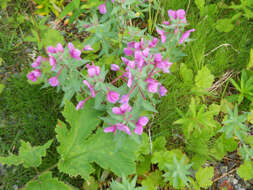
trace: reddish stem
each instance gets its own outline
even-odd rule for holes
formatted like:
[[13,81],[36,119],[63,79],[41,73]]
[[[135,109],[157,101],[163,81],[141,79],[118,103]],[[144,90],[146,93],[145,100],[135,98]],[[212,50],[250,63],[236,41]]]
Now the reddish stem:
[[64,65],[62,65],[60,69],[56,75],[57,79],[58,77],[61,73],[64,67]]
[[129,97],[131,94],[137,86],[137,84],[135,84],[135,85],[131,90],[128,95]]
[[126,79],[125,79],[121,76],[123,75],[119,76],[112,81],[111,84],[113,84],[120,79],[125,80],[123,81],[127,82]]
[[145,80],[145,81],[151,77],[153,73],[156,68],[156,65],[155,65],[151,72],[150,72],[148,76]]
[[145,96],[141,89],[139,88],[138,88],[144,100],[146,100]]

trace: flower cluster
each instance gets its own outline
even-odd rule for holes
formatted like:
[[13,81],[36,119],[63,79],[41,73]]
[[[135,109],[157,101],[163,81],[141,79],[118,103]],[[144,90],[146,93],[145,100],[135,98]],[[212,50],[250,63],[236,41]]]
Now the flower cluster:
[[[45,75],[45,79],[51,86],[58,87],[68,94],[71,84],[75,85],[73,93],[80,93],[84,98],[80,100],[76,106],[77,111],[83,108],[88,100],[94,98],[98,104],[97,106],[107,111],[108,115],[103,119],[105,127],[104,130],[105,133],[114,133],[121,131],[129,135],[133,134],[141,135],[145,126],[148,124],[148,117],[141,114],[140,109],[153,112],[155,103],[154,98],[167,95],[167,90],[159,81],[159,76],[163,73],[169,74],[172,63],[171,59],[167,54],[162,47],[165,43],[169,43],[167,31],[157,28],[160,38],[153,37],[148,40],[142,38],[138,41],[132,41],[128,42],[123,50],[124,56],[121,57],[121,65],[111,64],[111,71],[116,72],[117,77],[110,82],[106,84],[105,79],[107,72],[104,67],[100,67],[93,62],[85,63],[81,56],[81,51],[75,47],[72,43],[68,43],[67,47],[63,48],[62,44],[57,44],[56,47],[51,46],[47,47],[48,58],[38,57],[31,65],[35,70],[31,71],[27,76],[30,81],[35,81],[42,76],[43,65],[42,62],[45,61],[50,67],[51,73]],[[169,10],[168,13],[170,20],[163,23],[165,25],[176,25],[174,32],[175,34],[183,31],[184,27],[179,24],[187,24],[184,10],[176,10],[178,11]],[[178,41],[179,44],[183,43],[194,29],[185,32]],[[105,3],[99,6],[99,10],[102,15],[106,13]],[[82,51],[89,51],[93,50],[90,45],[85,45]],[[77,80],[70,84],[68,79]],[[139,97],[142,101],[137,100]],[[83,74],[87,72],[87,76]],[[115,84],[118,80],[117,86]]]
[[[168,10],[168,15],[170,20],[168,21],[164,21],[163,24],[166,25],[170,25],[175,24],[176,26],[174,32],[175,33],[182,32],[183,28],[182,30],[180,26],[182,24],[187,24],[186,16],[185,15],[185,11],[182,9],[180,9],[175,11],[173,10]],[[190,37],[190,33],[195,31],[195,29],[191,29],[184,32],[179,40],[179,44],[181,44]],[[166,39],[166,32],[160,29],[157,29],[157,33],[161,36],[162,42],[163,43],[165,43]]]

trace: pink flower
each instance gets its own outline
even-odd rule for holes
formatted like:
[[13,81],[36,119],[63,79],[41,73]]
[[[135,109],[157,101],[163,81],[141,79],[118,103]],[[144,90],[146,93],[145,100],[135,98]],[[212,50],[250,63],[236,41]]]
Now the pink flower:
[[83,80],[83,82],[89,89],[91,93],[91,96],[94,97],[95,97],[95,91],[93,86],[89,84],[90,83],[86,80]]
[[128,103],[129,99],[129,95],[127,94],[124,95],[123,94],[119,102],[123,104],[126,103]]
[[48,79],[48,81],[50,84],[50,85],[54,87],[54,86],[58,86],[59,84],[58,78],[55,76],[56,77],[52,77]]
[[139,135],[141,135],[143,132],[143,126],[139,125],[136,125],[135,129],[134,130],[135,133]]
[[117,115],[123,115],[127,112],[130,112],[131,110],[131,106],[128,105],[128,103],[125,103],[123,104],[119,107],[114,107],[112,108],[112,112]]
[[41,65],[41,61],[42,57],[40,56],[38,56],[36,60],[30,65],[34,68],[40,67],[39,66]]
[[153,38],[151,42],[150,40],[148,43],[148,47],[151,48],[157,47],[156,46],[158,42],[158,38]]
[[136,124],[143,126],[147,125],[148,122],[148,118],[145,116],[141,116],[137,122]]
[[127,47],[130,48],[135,48],[135,43],[137,42],[131,41],[133,42],[128,42]]
[[129,61],[127,58],[123,57],[121,57],[121,59],[123,62],[123,63],[127,65]]
[[111,125],[113,126],[107,127],[104,129],[105,134],[106,133],[110,133],[111,132],[116,133],[117,129],[117,126],[115,125]]
[[115,134],[117,130],[123,131],[129,135],[131,135],[131,132],[129,128],[125,125],[121,123],[117,123],[116,125],[113,125],[109,127],[106,127],[104,130],[105,133],[108,133],[113,132]]
[[161,38],[161,42],[164,43],[166,42],[166,38],[165,33],[163,30],[159,29],[157,29],[157,33],[159,34]]
[[30,80],[34,82],[38,81],[37,80],[37,78],[33,72],[29,72],[27,75],[28,80]]
[[39,69],[36,69],[32,71],[27,74],[28,81],[29,80],[30,80],[34,82],[36,82],[38,77],[42,76],[41,75],[41,73]]
[[82,109],[86,101],[87,100],[83,100],[79,102],[76,107],[76,110],[78,110]]
[[55,48],[52,46],[48,46],[47,48],[47,52],[50,53],[57,53],[56,48]]
[[97,8],[99,8],[99,12],[102,14],[106,14],[106,12],[107,12],[105,3],[103,4],[102,4]]
[[155,55],[154,53],[154,59],[155,63],[161,63],[162,61],[162,55],[160,53],[156,53]]
[[136,52],[135,50],[134,58],[135,56],[135,61],[137,65],[137,66],[139,69],[140,71],[142,69],[144,62],[144,60],[142,52],[137,50]]
[[116,103],[118,100],[120,96],[120,94],[116,92],[110,91],[109,91],[107,95],[107,98],[108,102],[112,103]]
[[166,25],[170,25],[170,22],[168,21],[163,21],[163,24]]
[[195,29],[191,29],[189,30],[188,30],[184,33],[183,34],[179,41],[179,44],[182,44],[185,40],[189,38],[190,34],[190,33],[195,31]]
[[55,47],[57,54],[59,52],[63,53],[64,51],[64,49],[61,43],[59,43],[56,45],[56,49]]
[[160,96],[165,96],[167,92],[167,89],[165,87],[161,85],[159,89],[159,92]]
[[133,77],[130,71],[128,73],[128,81],[127,85],[130,89],[131,88],[133,80]]
[[157,67],[162,69],[164,73],[169,73],[170,72],[169,69],[173,63],[168,61],[169,60],[164,60],[162,63],[162,67]]
[[81,60],[80,55],[81,55],[81,51],[77,49],[75,49],[74,45],[72,43],[68,43],[69,52],[71,57],[77,60]]
[[131,135],[131,131],[130,130],[127,126],[120,123],[118,124],[117,125],[117,129],[121,131],[123,131],[129,135]]
[[90,51],[95,50],[89,45],[85,45],[83,49],[85,51]]
[[54,70],[56,65],[56,61],[54,57],[53,56],[49,56],[49,62],[52,67],[52,70]]
[[130,48],[124,48],[124,52],[126,56],[131,56],[133,53],[132,49]]
[[152,79],[148,79],[148,83],[147,87],[149,92],[154,93],[158,92],[157,91],[157,87],[158,89],[159,84],[156,80]]
[[173,19],[175,20],[179,19],[180,24],[181,23],[185,23],[186,24],[187,22],[185,16],[185,11],[182,9],[180,9],[176,11],[172,10],[168,10],[168,16]]
[[143,131],[143,128],[146,124],[147,126],[148,121],[148,118],[144,116],[140,117],[136,124],[135,130],[134,131],[136,134],[141,135]]
[[150,49],[149,48],[145,48],[142,52],[145,57],[148,57]]
[[111,69],[112,71],[116,71],[120,70],[120,67],[119,66],[115,64],[111,64]]
[[36,77],[40,77],[41,75],[41,71],[38,69],[34,69],[36,70],[32,71]]
[[99,66],[95,66],[93,61],[92,64],[92,65],[87,64],[86,66],[88,69],[88,74],[90,77],[94,77],[95,75],[98,76],[99,76],[100,72],[100,67]]

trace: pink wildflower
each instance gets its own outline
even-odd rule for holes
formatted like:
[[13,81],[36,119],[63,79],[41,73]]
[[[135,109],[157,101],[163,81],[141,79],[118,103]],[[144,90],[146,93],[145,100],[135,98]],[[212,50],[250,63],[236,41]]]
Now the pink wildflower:
[[165,87],[161,85],[159,89],[159,92],[160,96],[165,96],[167,92],[167,89]]
[[85,45],[83,49],[85,51],[90,51],[95,50],[89,45]]
[[97,8],[99,8],[99,12],[102,14],[106,14],[107,11],[105,3],[103,4],[102,4]]
[[188,30],[184,33],[183,34],[179,41],[179,44],[182,44],[185,40],[189,38],[190,34],[190,33],[195,31],[195,29],[191,29],[189,30]]
[[107,98],[108,102],[112,103],[116,103],[118,100],[120,96],[120,94],[116,92],[110,91],[109,91],[107,95]]
[[42,57],[40,56],[38,56],[35,61],[30,65],[34,68],[40,67],[39,66],[41,65],[41,61]]
[[95,97],[95,91],[93,86],[89,84],[90,83],[86,80],[83,80],[83,82],[89,89],[91,93],[91,96],[94,97]]
[[112,71],[116,71],[120,70],[120,67],[119,66],[115,64],[111,64],[111,69]]
[[166,38],[165,33],[163,30],[159,29],[157,29],[157,33],[159,34],[161,38],[161,42],[164,43],[166,42]]
[[75,49],[74,45],[72,43],[68,43],[69,52],[71,57],[77,60],[81,60],[80,55],[81,55],[81,51],[77,49]]
[[50,85],[54,87],[54,86],[58,86],[59,84],[58,78],[55,76],[56,77],[52,77],[48,79],[48,81],[50,84]]

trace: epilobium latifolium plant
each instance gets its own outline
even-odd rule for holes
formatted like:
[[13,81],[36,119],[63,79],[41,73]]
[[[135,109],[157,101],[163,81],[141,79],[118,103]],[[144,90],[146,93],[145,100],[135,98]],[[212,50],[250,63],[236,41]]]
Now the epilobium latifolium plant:
[[[70,128],[64,122],[59,121],[56,127],[56,137],[59,144],[57,151],[60,155],[59,162],[55,165],[59,170],[72,176],[80,175],[82,178],[89,179],[90,174],[95,170],[90,163],[95,162],[103,168],[110,170],[118,176],[124,176],[135,173],[135,152],[139,149],[138,141],[149,121],[149,116],[156,112],[155,105],[159,102],[158,100],[167,94],[167,90],[159,80],[160,76],[170,74],[170,66],[183,55],[179,49],[189,37],[190,33],[194,31],[193,29],[184,32],[184,28],[187,23],[184,10],[168,11],[169,20],[157,26],[157,32],[159,37],[143,35],[139,40],[133,40],[134,36],[121,44],[126,44],[119,52],[118,56],[122,60],[121,64],[110,64],[110,71],[104,66],[98,66],[95,61],[90,61],[82,56],[82,51],[93,51],[92,45],[86,44],[81,51],[75,47],[72,43],[68,43],[65,48],[61,43],[55,47],[51,46],[47,47],[47,57],[39,56],[31,65],[34,69],[26,75],[31,82],[42,81],[45,87],[51,86],[64,92],[64,108],[63,115]],[[23,142],[19,156],[11,155],[5,158],[0,158],[1,163],[14,164],[26,163],[28,158],[34,161],[25,165],[28,167],[37,167],[41,162],[41,157],[45,155],[45,151],[48,146],[31,147]],[[45,172],[39,178],[28,183],[27,189],[38,186],[41,182],[45,183],[49,187],[57,184],[58,189],[68,189],[68,186],[53,178],[50,172]],[[107,8],[107,6],[121,6],[124,8],[128,1],[122,1],[116,0],[114,1],[107,1],[103,4],[99,5],[98,10],[102,15],[109,14],[114,14],[112,9]],[[75,106],[70,101],[75,94],[78,102]],[[38,156],[32,158],[27,155],[35,154]],[[103,129],[101,129],[101,121],[103,121]],[[120,19],[126,18],[122,14]],[[124,19],[126,25],[129,22]],[[129,1],[130,2],[140,2],[138,1]]]

